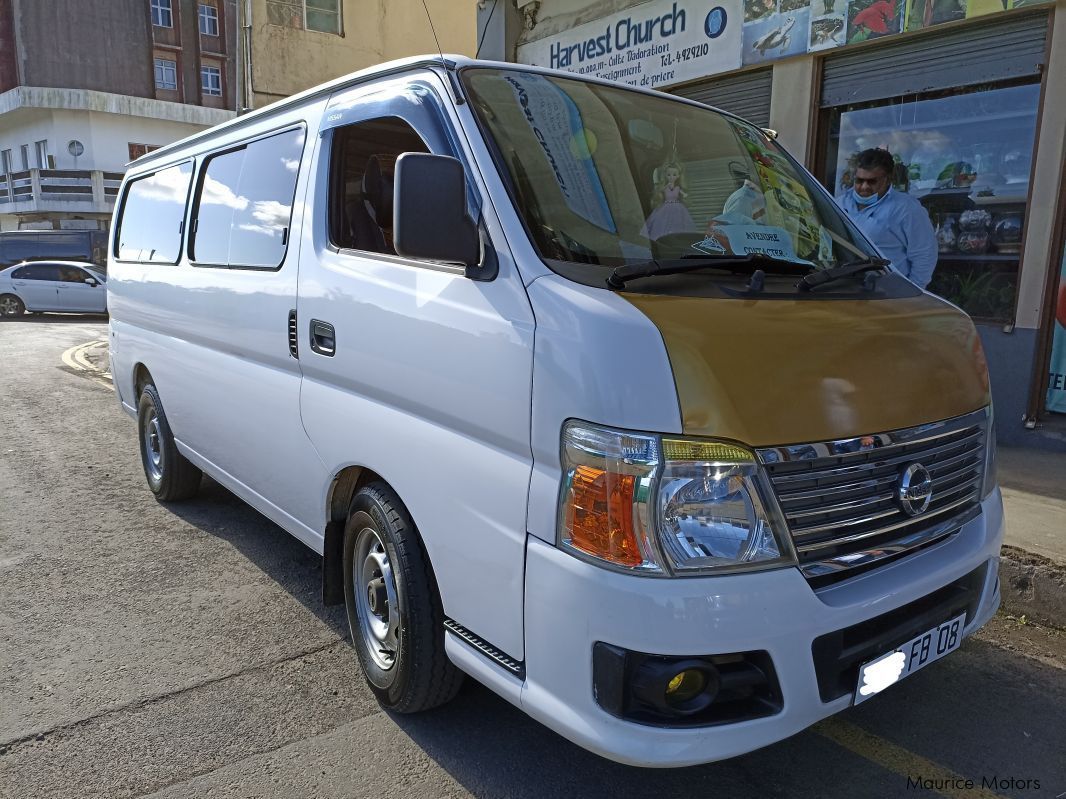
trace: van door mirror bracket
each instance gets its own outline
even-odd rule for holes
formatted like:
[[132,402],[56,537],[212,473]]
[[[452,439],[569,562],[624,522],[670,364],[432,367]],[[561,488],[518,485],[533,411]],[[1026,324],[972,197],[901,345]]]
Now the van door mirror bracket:
[[443,155],[407,152],[397,159],[395,170],[393,225],[394,247],[398,255],[406,257],[461,265],[476,273],[481,256],[482,243],[477,225],[466,212],[466,188],[465,171],[459,159]]

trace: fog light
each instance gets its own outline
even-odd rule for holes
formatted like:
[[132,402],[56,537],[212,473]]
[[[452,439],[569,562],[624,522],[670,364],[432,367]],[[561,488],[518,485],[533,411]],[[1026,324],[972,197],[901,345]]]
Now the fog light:
[[707,680],[702,670],[692,669],[685,669],[674,676],[667,685],[665,695],[667,703],[674,706],[685,704],[703,692],[707,684]]

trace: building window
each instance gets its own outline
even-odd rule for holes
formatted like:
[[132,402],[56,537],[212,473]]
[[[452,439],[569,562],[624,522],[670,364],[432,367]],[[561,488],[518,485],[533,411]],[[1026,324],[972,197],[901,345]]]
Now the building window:
[[40,169],[46,169],[50,168],[48,150],[48,144],[47,140],[35,141],[35,150],[37,166]]
[[172,0],[151,0],[151,6],[152,22],[154,26],[168,28],[173,28]]
[[0,152],[0,170],[5,175],[10,173],[13,171],[12,166],[12,151],[8,149]]
[[218,11],[215,6],[201,3],[198,8],[199,30],[202,35],[217,37],[219,34],[219,26]]
[[294,28],[337,34],[342,33],[340,9],[340,0],[267,0],[268,23]]
[[205,66],[201,68],[201,79],[203,94],[209,96],[221,97],[223,93],[221,71],[218,67]]
[[128,150],[129,160],[133,161],[142,156],[159,148],[159,145],[153,145],[129,142],[128,145]]
[[154,58],[155,80],[156,89],[167,90],[177,90],[177,66],[174,60],[162,58]]
[[23,171],[30,169],[29,150],[29,146],[25,144],[20,146],[21,162]]
[[1028,207],[1029,182],[1036,131],[1040,84],[1031,82],[1020,85],[988,84],[833,108],[828,111],[827,185],[839,197],[851,189],[856,155],[870,147],[888,148],[895,160],[894,189],[916,198],[927,211],[936,232],[939,259],[928,290],[955,303],[980,321],[1003,323],[1012,320],[1017,290],[1023,226]]

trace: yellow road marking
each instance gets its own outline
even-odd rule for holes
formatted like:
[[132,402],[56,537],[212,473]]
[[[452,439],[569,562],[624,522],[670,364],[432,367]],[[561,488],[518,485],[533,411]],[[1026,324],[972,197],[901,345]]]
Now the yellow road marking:
[[110,372],[99,369],[92,364],[87,355],[88,351],[95,348],[108,346],[106,340],[96,340],[73,346],[62,353],[61,359],[64,364],[75,371],[87,373],[90,378],[109,389],[113,389]]
[[[854,724],[832,716],[811,728],[816,732],[848,750],[886,769],[906,778],[932,780],[937,787],[933,792],[952,799],[1004,799],[999,795],[982,787],[980,778],[967,778],[919,755],[869,732]],[[973,788],[966,787],[967,779],[972,780]]]

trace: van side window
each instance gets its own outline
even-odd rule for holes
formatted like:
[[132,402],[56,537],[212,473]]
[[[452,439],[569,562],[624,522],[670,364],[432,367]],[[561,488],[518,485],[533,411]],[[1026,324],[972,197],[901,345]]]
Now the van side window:
[[330,170],[330,240],[336,247],[380,253],[395,254],[392,244],[393,194],[393,175],[397,157],[406,152],[430,153],[425,142],[407,122],[395,117],[387,117],[337,128],[334,133]]
[[286,131],[250,142],[238,148],[211,157],[206,161],[197,191],[190,249],[190,259],[201,264],[261,268],[278,268],[284,260],[297,178],[305,137],[304,129]]
[[186,162],[131,181],[128,186],[118,225],[115,254],[118,259],[136,261],[174,264],[180,259],[182,227],[192,170],[192,162]]

